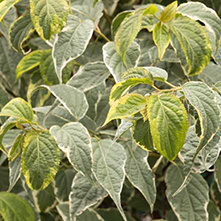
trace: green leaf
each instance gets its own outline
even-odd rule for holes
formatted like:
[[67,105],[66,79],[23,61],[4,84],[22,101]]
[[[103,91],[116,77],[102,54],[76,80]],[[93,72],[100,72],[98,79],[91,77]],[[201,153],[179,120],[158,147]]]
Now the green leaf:
[[67,84],[73,87],[75,87],[79,89],[80,90],[85,92],[94,88],[105,82],[105,80],[109,77],[110,73],[109,71],[103,62],[101,62],[97,61],[99,62],[88,63],[79,69],[77,73],[69,80]]
[[57,210],[59,214],[62,218],[63,221],[72,221],[70,220],[69,209],[69,202],[61,202],[63,203],[59,203],[56,207]]
[[90,179],[91,171],[91,151],[90,136],[87,130],[82,124],[77,122],[73,123],[72,122],[67,124],[66,124],[62,127],[57,126],[53,126],[50,130],[51,133],[54,137],[58,143],[60,149],[65,153],[66,153],[68,158],[70,162],[76,169],[76,170],[80,171],[84,174]]
[[182,165],[169,165],[171,166],[167,169],[165,181],[166,181],[167,189],[166,193],[169,203],[173,210],[179,220],[189,220],[193,221],[202,220],[208,220],[207,206],[209,202],[209,191],[208,184],[200,174],[193,174],[190,183],[177,195],[171,200],[171,197],[175,190],[180,186],[184,179],[184,175]]
[[25,177],[27,183],[30,189],[34,189],[38,190],[46,188],[52,181],[58,169],[60,161],[60,152],[57,144],[52,135],[46,132],[37,132],[31,131],[26,134],[24,139],[22,157],[22,171]]
[[216,47],[218,48],[220,40],[221,30],[220,22],[221,22],[220,18],[219,17],[216,12],[212,9],[207,7],[207,6],[200,2],[189,2],[180,5],[177,10],[178,12],[195,20],[198,20],[202,22],[206,25],[207,29],[213,33],[215,37]]
[[3,0],[0,4],[0,21],[2,21],[4,17],[10,9],[11,8],[17,3],[21,0]]
[[13,48],[17,51],[21,53],[25,54],[25,52],[23,48],[23,44],[29,37],[34,31],[34,28],[32,23],[31,18],[29,13],[25,13],[12,23],[9,30],[9,39],[11,43]]
[[221,192],[221,157],[220,155],[216,162],[214,166],[215,170],[215,174],[214,172],[215,176],[215,180],[217,184],[217,186],[220,192]]
[[114,102],[110,108],[108,115],[104,124],[105,125],[111,121],[112,120],[121,118],[119,119],[122,119],[128,117],[135,114],[145,108],[146,103],[147,103],[146,99],[142,95],[133,93],[121,97],[122,98],[118,99],[115,103]]
[[23,134],[19,134],[16,138],[9,152],[8,156],[8,160],[10,161],[14,161],[20,154],[22,150],[22,145],[24,136]]
[[159,24],[158,22],[154,28],[153,33],[153,39],[155,43],[158,48],[158,56],[160,60],[162,59],[165,53],[167,48],[168,48],[170,41],[170,37],[169,28],[166,24],[159,22]]
[[6,192],[0,192],[0,213],[4,220],[23,221],[33,221],[35,220],[34,215],[34,213],[32,209],[26,201],[19,196],[15,194]]
[[197,150],[195,154],[195,157],[203,147],[205,147],[208,143],[214,136],[218,130],[219,129],[220,121],[220,111],[217,103],[215,94],[214,93],[206,84],[201,82],[196,81],[194,82],[189,82],[184,84],[182,88],[186,98],[197,112],[199,119],[201,129],[201,133],[199,143]]
[[36,50],[23,57],[23,58],[19,63],[16,68],[16,78],[19,78],[22,74],[31,70],[40,65],[41,57],[42,59],[43,50]]
[[190,18],[186,17],[180,15],[170,23],[170,28],[173,34],[171,36],[172,44],[176,51],[181,61],[184,71],[186,75],[195,75],[200,73],[208,64],[210,60],[211,56],[211,46],[209,37],[206,32],[200,24]]
[[126,62],[126,54],[129,47],[133,41],[136,37],[140,30],[142,26],[141,27],[143,12],[143,10],[140,11],[132,13],[129,17],[125,18],[123,22],[121,24],[116,34],[115,39],[116,50],[118,54],[122,59],[124,64],[128,64]]
[[50,39],[52,35],[60,32],[64,26],[65,26],[68,15],[68,10],[69,12],[67,1],[65,0],[59,0],[55,1],[51,0],[42,0],[40,5],[38,0],[30,0],[30,8],[31,16],[35,29],[38,33],[41,38],[44,39]]
[[60,34],[56,37],[53,49],[53,52],[52,52],[55,65],[56,72],[60,81],[62,80],[62,71],[68,62],[75,59],[84,53],[85,50],[92,36],[93,31],[94,29],[94,25],[92,21],[90,20],[86,20],[82,21],[77,17],[73,15],[69,15],[68,19],[67,24]]
[[156,199],[156,194],[155,177],[147,161],[148,153],[140,148],[138,147],[134,148],[134,144],[131,140],[130,142],[125,142],[125,149],[127,157],[125,168],[126,175],[131,183],[140,191],[146,200],[149,204],[152,211],[153,211],[153,207]]
[[125,177],[124,169],[126,160],[126,155],[123,147],[119,144],[111,140],[107,139],[102,140],[98,141],[94,139],[92,142],[92,159],[93,163],[92,166],[92,170],[95,176],[98,181],[108,193],[111,197],[116,205],[123,218],[123,220],[127,220],[125,215],[121,206],[120,193],[121,193]]
[[212,200],[210,200],[208,206],[207,210],[209,215],[209,221],[219,221],[221,219],[221,215],[219,207],[218,208]]
[[69,112],[69,113],[77,119],[79,120],[83,118],[86,113],[88,109],[88,104],[85,96],[84,93],[77,89],[68,85],[62,84],[58,84],[60,85],[55,85],[50,87],[48,86],[42,86],[46,88],[60,101]]
[[153,141],[151,135],[149,122],[148,120],[144,121],[145,120],[141,119],[134,122],[133,132],[133,136],[134,140],[138,146],[147,151],[153,151],[155,150],[153,145]]
[[104,5],[105,9],[105,11],[106,11],[108,15],[112,16],[116,8],[119,1],[120,0],[103,0]]
[[151,133],[154,145],[159,152],[166,158],[169,160],[174,160],[181,149],[184,143],[186,135],[188,128],[188,124],[187,113],[184,106],[178,98],[171,94],[163,94],[161,95],[151,95],[148,100],[147,107],[148,117],[150,124]]
[[165,82],[168,78],[168,73],[163,69],[156,67],[143,67],[152,74],[153,80],[158,81],[160,81]]
[[87,210],[77,217],[76,221],[105,221],[97,212],[91,209],[89,209]]
[[94,205],[101,200],[107,195],[106,191],[101,187],[99,183],[95,181],[93,183],[80,173],[78,173],[75,177],[72,184],[72,189],[69,197],[70,201],[70,209],[71,219],[74,220],[77,218],[75,217],[81,214],[90,207]]
[[170,21],[170,20],[174,18],[177,10],[178,5],[177,1],[174,1],[174,2],[165,7],[163,11],[160,13],[159,20],[166,23]]
[[120,124],[117,129],[114,140],[117,141],[120,137],[121,136],[130,128],[134,125],[133,124],[131,121],[127,121],[124,119],[122,119]]
[[12,100],[3,107],[0,113],[0,116],[14,117],[18,119],[26,120],[30,122],[32,122],[34,119],[34,114],[31,105],[27,102],[21,98],[15,98]]
[[115,44],[112,42],[107,42],[103,47],[103,53],[104,61],[107,67],[114,78],[115,82],[119,82],[121,78],[121,74],[126,71],[127,71],[128,68],[132,68],[137,66],[140,55],[140,49],[139,45],[135,42],[132,42],[127,51],[125,56],[126,64],[128,65],[125,65],[121,57],[117,53]]

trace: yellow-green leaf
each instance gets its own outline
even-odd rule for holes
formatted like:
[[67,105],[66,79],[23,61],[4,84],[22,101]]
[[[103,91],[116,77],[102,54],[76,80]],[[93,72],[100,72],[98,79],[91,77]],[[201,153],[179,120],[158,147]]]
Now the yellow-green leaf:
[[0,23],[4,17],[10,9],[11,8],[17,3],[21,0],[5,0],[1,2],[0,3]]
[[159,17],[160,21],[167,23],[168,22],[175,17],[175,16],[177,9],[178,6],[177,1],[174,1],[174,2],[170,4],[161,12]]

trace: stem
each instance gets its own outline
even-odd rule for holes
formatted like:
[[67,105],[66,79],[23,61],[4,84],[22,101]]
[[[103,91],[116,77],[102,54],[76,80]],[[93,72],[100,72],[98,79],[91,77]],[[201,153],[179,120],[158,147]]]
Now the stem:
[[177,91],[181,89],[181,87],[174,87],[176,88],[168,89],[164,89],[159,91],[159,93],[172,92]]
[[151,86],[155,89],[155,90],[160,92],[161,90],[154,85]]
[[112,24],[112,22],[110,18],[106,12],[105,11],[104,9],[103,12],[105,18],[110,25]]
[[169,86],[173,88],[176,88],[176,86],[167,81],[164,82]]
[[102,33],[97,24],[95,24],[96,26],[95,32],[97,33],[104,39],[108,42],[110,42],[110,40]]
[[157,160],[155,164],[152,168],[152,171],[155,172],[156,172],[156,171],[158,167],[162,161],[163,160],[163,156],[161,155],[159,159]]

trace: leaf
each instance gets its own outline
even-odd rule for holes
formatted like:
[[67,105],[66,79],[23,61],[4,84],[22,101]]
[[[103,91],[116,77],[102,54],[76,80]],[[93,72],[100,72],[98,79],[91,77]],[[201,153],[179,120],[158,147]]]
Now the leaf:
[[148,100],[147,107],[148,118],[150,123],[150,128],[153,141],[155,147],[163,156],[169,160],[174,160],[181,149],[184,143],[186,135],[188,128],[188,124],[187,113],[184,106],[178,98],[171,94],[166,94],[159,95],[151,95]]
[[215,37],[216,46],[218,49],[220,37],[221,31],[220,23],[221,21],[219,17],[216,12],[212,9],[207,7],[207,6],[200,2],[187,2],[189,3],[184,3],[179,6],[177,10],[179,12],[184,15],[196,20],[198,20],[204,23],[209,31],[212,31]]
[[47,39],[49,40],[52,36],[52,35],[60,32],[64,26],[65,26],[68,15],[68,6],[67,1],[63,0],[59,0],[55,1],[51,0],[42,0],[39,4],[39,0],[30,0],[30,10],[31,16],[35,29],[43,40]]
[[68,198],[71,191],[71,188],[72,182],[76,173],[77,172],[73,169],[67,169],[65,170],[59,170],[55,178],[55,195],[60,199],[58,200],[64,201],[68,201]]
[[10,9],[11,8],[17,3],[21,0],[5,0],[1,2],[0,3],[0,21],[2,21],[4,17]]
[[77,73],[71,78],[67,84],[73,87],[77,88],[82,91],[85,92],[94,88],[105,82],[105,80],[109,77],[110,73],[109,71],[103,62],[101,62],[97,61],[99,62],[89,63],[88,63],[79,69]]
[[22,171],[24,175],[29,188],[38,190],[46,188],[52,181],[58,169],[60,161],[60,152],[56,142],[52,136],[52,135],[46,132],[37,132],[31,131],[26,134],[24,139],[22,157]]
[[6,192],[0,192],[0,213],[4,220],[8,220],[19,221],[21,220],[26,221],[33,221],[35,220],[34,215],[34,213],[32,209],[26,201],[19,196],[15,194]]
[[217,186],[220,192],[221,192],[221,171],[220,173],[221,169],[221,156],[219,156],[214,166],[215,170],[214,176],[215,174],[215,180],[217,184]]
[[19,134],[16,138],[9,152],[8,156],[8,160],[10,161],[14,161],[20,154],[22,150],[22,145],[24,136],[23,134]]
[[91,209],[89,209],[87,210],[79,216],[77,217],[76,221],[104,221],[100,215],[98,213]]
[[50,130],[51,133],[54,137],[58,143],[59,147],[63,152],[67,154],[68,159],[70,162],[76,169],[84,174],[90,179],[91,171],[91,145],[90,136],[87,130],[81,123],[76,122],[72,123],[73,122],[66,124],[62,127],[57,126],[53,126]]
[[160,22],[156,24],[153,31],[153,39],[158,48],[158,56],[160,60],[162,59],[165,53],[167,48],[168,48],[170,41],[170,35],[168,26],[165,24]]
[[[48,86],[42,86],[46,88],[60,101],[69,112],[72,116],[73,116],[78,120],[82,119],[86,113],[88,109],[88,104],[85,96],[84,93],[77,89],[68,85],[62,84],[58,84],[60,85]],[[71,97],[70,95],[71,93]]]
[[34,114],[31,105],[27,102],[21,98],[14,98],[14,99],[7,103],[2,109],[0,113],[0,116],[14,117],[22,120],[26,120],[30,122],[32,122],[34,119]]
[[149,204],[152,212],[156,198],[156,194],[155,177],[148,163],[147,162],[148,153],[140,148],[139,147],[133,148],[135,144],[131,141],[124,144],[126,144],[125,149],[127,156],[127,158],[125,168],[126,175],[131,183],[140,191],[146,200]]
[[[180,185],[183,182],[184,178],[183,170],[181,165],[174,165],[172,164],[167,170],[165,179],[167,187],[166,193],[169,203],[173,210],[179,220],[189,220],[193,221],[202,220],[208,220],[208,214],[206,209],[209,202],[209,190],[208,186],[206,182],[201,175],[197,174],[193,174],[190,183],[177,195],[172,199],[170,198],[174,192]],[[188,210],[185,209],[188,208]]]
[[95,138],[92,142],[92,170],[95,176],[98,181],[108,193],[111,197],[115,203],[124,220],[127,220],[121,206],[120,199],[120,193],[121,193],[125,177],[124,168],[126,160],[126,155],[123,147],[119,144],[108,139],[100,140],[102,141],[96,141]]
[[82,174],[78,173],[75,177],[72,184],[72,189],[69,197],[70,203],[70,208],[71,220],[76,220],[76,216],[78,216],[81,214],[90,207],[94,205],[101,200],[107,195],[105,190],[100,185],[98,182],[93,182],[93,183],[84,176]]
[[170,28],[173,34],[171,36],[172,44],[176,51],[178,56],[181,60],[181,61],[185,74],[189,76],[199,74],[208,64],[210,60],[211,56],[211,46],[209,37],[201,25],[195,21],[189,18],[180,15],[170,23]]
[[121,136],[130,128],[133,126],[133,123],[129,121],[127,121],[123,119],[122,119],[120,124],[117,129],[114,140],[117,141],[120,137]]
[[152,74],[153,80],[158,81],[166,82],[164,81],[166,81],[168,77],[168,73],[163,69],[156,67],[143,67]]
[[29,13],[25,13],[12,23],[9,30],[9,39],[11,43],[13,48],[17,51],[21,53],[25,54],[25,52],[23,48],[23,44],[29,37],[34,31],[34,28],[32,23],[31,18]]
[[121,118],[119,119],[122,119],[128,117],[135,114],[145,108],[145,106],[147,102],[144,96],[135,93],[131,93],[131,94],[126,95],[117,100],[116,102],[111,105],[113,106],[111,106],[105,122],[104,125],[105,125],[111,121],[112,120]]
[[126,53],[125,58],[127,66],[124,63],[120,56],[117,54],[115,44],[112,42],[107,42],[103,47],[103,52],[104,62],[107,67],[114,78],[115,82],[119,82],[121,78],[121,74],[126,71],[127,71],[128,68],[132,68],[137,66],[140,55],[140,49],[139,45],[135,42],[132,42]]
[[221,217],[221,214],[219,209],[212,200],[210,200],[208,206],[207,210],[209,215],[209,221],[219,221]]
[[136,37],[141,28],[142,19],[143,13],[143,11],[140,11],[136,12],[135,10],[135,12],[130,15],[130,16],[125,18],[123,22],[121,24],[116,34],[115,39],[116,50],[118,54],[121,57],[124,64],[128,64],[126,62],[126,54],[129,47],[133,41]]
[[55,40],[55,41],[52,53],[53,58],[55,65],[55,69],[58,76],[58,78],[61,82],[62,76],[62,71],[68,62],[75,59],[84,53],[85,50],[89,42],[92,35],[94,29],[94,25],[92,21],[90,20],[86,20],[82,21],[77,17],[73,15],[69,15],[68,19],[67,24],[60,34],[58,34]]
[[43,51],[41,50],[36,50],[23,57],[21,61],[19,63],[16,68],[16,78],[19,78],[22,74],[31,70],[40,65],[40,62],[42,57]]
[[133,136],[134,140],[138,146],[147,151],[153,151],[155,150],[153,144],[152,138],[151,135],[149,122],[148,120],[144,121],[145,120],[141,119],[134,122],[133,132]]
[[197,112],[199,119],[201,129],[201,133],[198,147],[195,154],[195,155],[194,159],[196,156],[202,148],[206,146],[211,139],[213,139],[214,135],[215,135],[219,128],[220,120],[220,113],[216,99],[216,97],[212,90],[204,83],[195,81],[196,82],[189,82],[184,84],[182,88],[186,98]]
[[59,214],[62,218],[63,221],[72,221],[70,220],[69,209],[69,202],[61,202],[63,203],[59,203],[56,207],[57,210]]
[[170,20],[174,18],[177,10],[178,5],[177,1],[174,1],[174,2],[166,6],[162,12],[160,13],[159,20],[162,22],[168,23]]
[[104,5],[105,9],[105,11],[106,11],[108,15],[112,16],[116,8],[119,1],[120,0],[103,0]]

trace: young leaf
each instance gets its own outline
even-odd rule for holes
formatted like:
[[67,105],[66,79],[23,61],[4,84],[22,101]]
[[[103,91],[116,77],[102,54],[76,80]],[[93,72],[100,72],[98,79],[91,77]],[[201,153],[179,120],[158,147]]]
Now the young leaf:
[[121,74],[126,71],[127,71],[128,68],[133,68],[137,66],[139,60],[140,54],[140,49],[139,45],[135,42],[132,42],[132,43],[129,47],[126,53],[125,58],[127,66],[124,63],[122,59],[118,53],[117,53],[115,44],[112,42],[107,42],[103,47],[103,58],[106,65],[113,77],[116,82],[119,82],[121,78]]
[[4,220],[23,221],[33,221],[35,220],[34,213],[32,209],[29,205],[24,199],[17,195],[12,193],[4,192],[0,192],[0,214],[3,218]]
[[208,213],[206,208],[209,202],[209,190],[208,185],[204,179],[200,174],[193,174],[190,183],[177,195],[171,199],[171,197],[175,190],[180,186],[184,179],[184,175],[183,170],[181,165],[170,165],[166,172],[166,177],[165,179],[167,187],[166,195],[173,210],[179,220],[183,220],[187,221],[192,220],[208,220]]
[[62,84],[58,84],[60,85],[55,85],[50,87],[48,86],[42,86],[46,88],[60,101],[69,112],[72,116],[73,116],[78,120],[82,119],[86,113],[88,109],[88,103],[85,96],[83,92],[75,88],[68,85]]
[[0,0],[0,22],[2,21],[4,17],[10,9],[11,8],[17,3],[21,0],[4,0],[1,2]]
[[154,145],[156,148],[163,156],[169,160],[174,160],[182,147],[184,143],[186,135],[188,128],[188,124],[187,113],[184,106],[178,98],[173,95],[169,94],[164,94],[160,95],[151,95],[148,100],[147,107],[148,117],[150,124],[151,133]]
[[177,10],[177,12],[178,12],[193,19],[198,20],[204,23],[210,32],[211,31],[212,31],[215,37],[216,46],[218,49],[219,45],[220,38],[221,32],[221,28],[220,23],[221,21],[219,17],[216,12],[212,9],[208,8],[207,6],[200,2],[187,2],[189,3],[184,3],[179,6]]
[[156,198],[156,194],[155,177],[147,161],[148,153],[137,146],[135,150],[133,147],[134,143],[132,141],[126,143],[125,149],[127,157],[125,168],[126,175],[131,183],[141,192],[146,200],[149,204],[152,211]]
[[111,140],[107,139],[102,140],[98,141],[94,139],[92,142],[92,162],[93,162],[92,166],[92,170],[95,176],[98,181],[109,194],[113,200],[122,216],[124,221],[127,220],[125,215],[121,206],[120,193],[121,193],[125,177],[124,169],[126,160],[126,155],[123,147],[119,144]]
[[145,108],[146,102],[147,102],[145,97],[139,94],[132,93],[127,95],[126,95],[117,100],[110,108],[108,115],[104,124],[105,125],[111,121],[112,120],[121,118],[119,119],[122,119],[128,117],[135,114]]
[[90,179],[91,171],[91,151],[90,136],[87,130],[81,123],[76,122],[74,123],[70,123],[66,124],[62,127],[57,126],[53,126],[50,130],[51,133],[54,137],[58,143],[60,149],[67,154],[67,156],[70,162],[76,169],[84,174]]
[[25,136],[23,145],[22,160],[22,171],[25,177],[27,183],[30,189],[34,189],[38,190],[46,188],[52,181],[58,169],[60,161],[60,152],[57,144],[51,134],[44,132],[40,132],[29,131]]
[[70,208],[71,220],[76,220],[76,216],[79,216],[83,212],[90,207],[94,205],[100,200],[104,198],[107,194],[105,190],[100,185],[98,182],[93,182],[93,183],[84,176],[82,174],[78,173],[75,177],[72,184],[72,188],[71,192],[69,196],[70,204]]
[[94,25],[92,21],[90,20],[86,20],[82,21],[77,17],[73,15],[69,15],[66,27],[64,28],[60,34],[56,37],[53,49],[53,52],[52,52],[55,65],[56,72],[60,81],[62,80],[62,71],[68,62],[75,59],[81,55],[82,55],[86,48],[89,42],[92,35],[94,29]]
[[134,140],[138,146],[147,151],[153,151],[155,150],[153,144],[152,138],[151,135],[149,122],[148,120],[144,121],[145,120],[141,119],[134,122],[133,132],[133,136]]
[[54,1],[50,0],[42,0],[39,4],[39,0],[30,0],[30,8],[31,16],[35,29],[38,33],[41,38],[44,39],[50,39],[53,34],[58,33],[60,32],[66,23],[67,18],[68,14],[68,5],[66,0],[58,0]]
[[23,48],[23,44],[29,37],[34,31],[34,28],[32,23],[31,18],[29,13],[26,13],[20,17],[11,24],[9,31],[9,39],[11,43],[13,48],[17,51],[25,54],[25,52]]
[[121,24],[116,34],[115,39],[116,50],[118,54],[122,59],[124,64],[126,64],[126,54],[129,47],[133,41],[136,37],[142,26],[141,25],[142,21],[143,11],[136,11],[138,12],[134,12],[133,14],[126,18],[124,20]]
[[209,63],[211,56],[211,46],[209,37],[203,27],[198,23],[190,18],[186,17],[180,15],[170,23],[170,28],[173,34],[171,36],[172,44],[176,51],[181,61],[184,71],[186,75],[195,75],[200,73]]
[[196,82],[189,82],[184,84],[182,88],[186,98],[194,108],[197,112],[199,119],[201,130],[201,132],[199,144],[195,154],[195,157],[203,147],[205,147],[208,143],[214,136],[218,130],[219,129],[220,121],[220,112],[216,99],[216,97],[213,91],[204,83],[195,81]]
[[42,57],[43,51],[44,50],[36,50],[23,57],[23,58],[19,63],[16,68],[16,78],[19,78],[22,74],[31,70],[38,66],[39,66]]
[[174,18],[177,10],[178,5],[177,1],[174,1],[174,2],[165,7],[165,9],[160,13],[159,20],[162,22],[168,23],[170,20]]
[[170,38],[169,27],[165,24],[161,22],[157,23],[153,31],[153,39],[155,43],[158,48],[158,56],[160,60],[162,59],[170,42]]
[[32,122],[34,119],[34,114],[31,105],[27,102],[21,98],[15,98],[12,100],[3,107],[0,113],[0,116],[14,117],[18,119],[25,120]]

